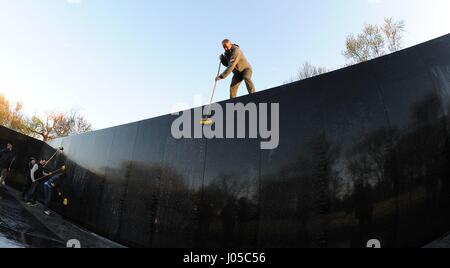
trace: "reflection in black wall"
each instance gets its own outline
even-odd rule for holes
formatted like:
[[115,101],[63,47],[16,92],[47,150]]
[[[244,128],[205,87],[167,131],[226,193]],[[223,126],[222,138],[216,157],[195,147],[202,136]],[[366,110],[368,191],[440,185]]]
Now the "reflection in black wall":
[[[170,125],[176,117],[171,115],[57,140],[51,143],[52,147],[64,146],[68,172],[63,191],[70,199],[69,206],[60,206],[55,199],[53,208],[68,218],[100,234],[129,246],[142,247],[364,247],[369,239],[379,239],[384,247],[421,246],[450,230],[450,150],[449,127],[450,91],[450,35],[365,63],[231,101],[280,104],[280,146],[273,150],[260,151],[259,140],[243,139],[174,139],[170,133]],[[2,145],[8,139],[14,140],[22,161],[32,154],[50,154],[54,151],[46,145],[2,128],[0,134]],[[15,176],[8,182],[19,188],[23,178]]]
[[15,158],[12,168],[12,170],[7,179],[7,183],[17,188],[22,188],[24,184],[24,173],[29,157],[38,157],[41,151],[46,145],[42,142],[32,139],[24,135],[19,134],[0,125],[0,149],[3,150],[6,146],[6,142],[12,142],[13,146],[13,151]]

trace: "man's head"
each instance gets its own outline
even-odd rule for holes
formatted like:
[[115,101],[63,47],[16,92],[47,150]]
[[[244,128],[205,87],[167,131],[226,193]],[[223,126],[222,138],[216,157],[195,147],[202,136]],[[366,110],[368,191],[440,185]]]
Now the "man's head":
[[6,146],[7,150],[12,151],[13,146],[11,142],[10,144],[8,141],[7,146],[7,148]]
[[228,39],[226,39],[222,41],[222,45],[225,51],[229,52],[229,50],[230,52],[233,46],[232,42]]
[[45,159],[41,159],[39,163],[41,163],[39,164],[43,166],[46,165],[47,161]]

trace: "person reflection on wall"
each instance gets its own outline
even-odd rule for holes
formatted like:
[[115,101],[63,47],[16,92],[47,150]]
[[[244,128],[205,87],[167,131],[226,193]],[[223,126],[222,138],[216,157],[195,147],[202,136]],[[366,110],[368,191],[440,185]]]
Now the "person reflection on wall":
[[6,148],[1,151],[0,152],[0,186],[6,185],[5,184],[5,180],[9,171],[11,171],[11,167],[14,161],[13,150],[13,146],[12,144],[8,142]]
[[224,247],[233,247],[234,236],[236,223],[238,214],[238,208],[233,197],[229,197],[226,204],[222,210],[222,211],[221,215],[223,219],[223,223]]
[[239,246],[244,246],[247,239],[246,235],[248,226],[249,216],[250,212],[248,199],[244,197],[240,198],[238,203],[237,224],[237,238]]
[[355,216],[358,221],[359,225],[358,244],[359,245],[365,248],[367,241],[371,239],[372,231],[373,207],[373,190],[371,186],[368,182],[362,180],[358,180],[355,185],[354,194],[354,208]]

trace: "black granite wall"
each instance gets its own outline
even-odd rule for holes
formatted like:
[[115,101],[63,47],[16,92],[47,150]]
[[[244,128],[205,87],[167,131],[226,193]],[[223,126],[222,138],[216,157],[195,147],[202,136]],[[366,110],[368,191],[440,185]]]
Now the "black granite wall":
[[[450,152],[449,148],[450,70],[450,34],[423,44],[361,64],[302,81],[221,103],[223,107],[229,102],[280,103],[280,143],[277,149],[261,151],[259,139],[174,139],[171,134],[171,124],[178,117],[169,115],[53,141],[50,145],[55,148],[63,145],[68,168],[63,191],[70,201],[66,207],[54,200],[54,209],[70,219],[102,235],[129,246],[144,247],[364,247],[369,239],[379,239],[383,247],[422,246],[450,230]],[[54,151],[38,142],[30,140],[30,146],[21,135],[16,150],[26,150],[19,155],[25,156],[35,151],[48,155]]]

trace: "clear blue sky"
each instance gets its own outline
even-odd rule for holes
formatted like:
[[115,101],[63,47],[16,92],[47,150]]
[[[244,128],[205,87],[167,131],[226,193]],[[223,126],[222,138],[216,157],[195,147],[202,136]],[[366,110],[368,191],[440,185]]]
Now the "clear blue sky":
[[[180,1],[120,0],[0,0],[0,92],[13,101],[20,100],[26,105],[26,114],[40,113],[51,110],[77,108],[98,129],[148,118],[171,112],[174,105],[178,103],[194,106],[194,95],[202,96],[204,104],[208,101],[218,63],[218,55],[223,51],[220,43],[222,39],[229,38],[236,43],[240,44],[253,66],[255,85],[261,90],[279,85],[296,73],[299,66],[306,60],[330,68],[338,68],[346,63],[341,53],[344,48],[345,37],[349,34],[359,32],[365,23],[380,24],[385,16],[406,21],[405,45],[410,46],[447,33],[450,28],[450,0],[356,0],[302,1],[234,0],[224,1],[204,0]],[[228,98],[230,79],[220,83],[216,101]],[[239,94],[244,94],[246,90],[243,84]]]

